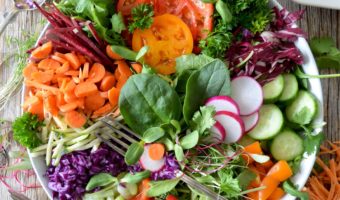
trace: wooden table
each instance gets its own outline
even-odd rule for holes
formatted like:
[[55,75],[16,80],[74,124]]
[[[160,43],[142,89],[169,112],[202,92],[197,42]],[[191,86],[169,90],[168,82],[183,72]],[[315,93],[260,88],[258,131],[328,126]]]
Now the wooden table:
[[[280,0],[281,3],[291,11],[299,9],[305,9],[306,11],[303,19],[299,24],[308,34],[309,38],[323,36],[330,36],[337,40],[338,47],[340,47],[340,11],[314,8],[298,5],[289,1]],[[340,125],[339,121],[340,117],[340,105],[339,101],[340,93],[340,79],[327,79],[322,81],[322,85],[324,93],[324,99],[325,121],[328,123],[324,130],[329,140],[340,140]],[[13,37],[20,39],[24,39],[23,32],[29,33],[40,32],[42,28],[41,22],[42,18],[38,12],[34,11],[35,12],[23,12],[19,13],[16,19],[8,27],[6,31],[0,38],[0,63],[8,53],[15,51],[16,47],[15,46],[6,44],[6,38]],[[20,114],[20,92],[15,96],[14,96],[5,111],[0,111],[0,119],[5,119],[12,120]],[[33,200],[45,200],[47,197],[41,188],[34,190],[28,190],[25,194]],[[2,68],[0,74],[0,85],[6,82],[10,76],[11,70],[16,66],[14,65],[9,68]],[[4,13],[11,5],[11,0],[0,0],[0,13]],[[7,189],[0,182],[0,199],[5,200],[10,199]],[[335,70],[321,70],[323,74],[340,72]],[[35,176],[29,180],[23,180],[32,182],[36,181]],[[10,184],[17,186],[19,185],[13,180]]]

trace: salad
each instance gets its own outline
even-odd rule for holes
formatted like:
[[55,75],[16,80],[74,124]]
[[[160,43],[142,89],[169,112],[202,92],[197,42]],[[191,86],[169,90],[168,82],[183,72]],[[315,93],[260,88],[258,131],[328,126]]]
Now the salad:
[[[302,72],[303,56],[293,43],[305,33],[293,24],[302,17],[303,11],[291,13],[284,9],[268,8],[268,0],[184,0],[92,1],[60,0],[43,8],[34,4],[51,24],[39,41],[37,46],[28,51],[31,57],[23,72],[25,88],[24,114],[13,123],[14,139],[29,149],[31,157],[44,157],[47,168],[45,176],[55,199],[132,199],[136,200],[161,199],[171,200],[182,199],[202,200],[209,199],[203,192],[189,186],[181,181],[181,174],[191,177],[224,198],[269,200],[280,199],[286,194],[296,195],[300,193],[290,179],[300,170],[300,163],[306,155],[315,154],[324,136],[315,130],[321,126],[313,122],[318,112],[318,101],[308,89],[307,75]],[[102,120],[109,118],[124,125],[139,136],[136,142],[120,137],[120,129],[109,129]],[[119,143],[124,152],[113,150],[103,140]]]

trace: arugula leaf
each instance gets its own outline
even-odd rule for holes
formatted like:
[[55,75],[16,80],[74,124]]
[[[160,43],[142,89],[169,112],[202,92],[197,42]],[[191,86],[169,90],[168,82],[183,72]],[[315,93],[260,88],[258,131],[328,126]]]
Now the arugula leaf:
[[199,111],[198,111],[194,114],[191,124],[190,122],[192,130],[197,130],[200,135],[203,136],[207,136],[209,135],[209,131],[208,131],[216,122],[214,118],[214,116],[216,112],[214,107],[212,106],[202,106]]
[[15,140],[25,147],[32,149],[38,146],[42,143],[40,139],[37,134],[40,131],[38,130],[42,125],[43,127],[43,122],[39,121],[38,116],[32,114],[28,112],[27,112],[22,115],[22,116],[17,118],[13,123],[12,126],[13,132],[13,136],[14,140]]
[[140,29],[142,30],[150,28],[153,22],[153,18],[152,18],[154,14],[153,7],[151,4],[140,4],[133,8],[132,9],[131,13],[132,17],[128,29],[131,33],[136,29]]
[[120,11],[119,13],[112,15],[111,22],[112,26],[112,30],[115,32],[120,34],[122,31],[126,29],[126,27],[124,23],[123,17]]
[[304,140],[304,144],[303,142],[305,152],[309,155],[310,155],[318,151],[320,147],[320,146],[325,139],[325,136],[322,132],[315,135],[308,134],[306,138]]
[[293,196],[300,198],[302,200],[309,200],[309,196],[308,193],[299,191],[300,190],[297,190],[296,186],[295,186],[289,181],[285,181],[283,184],[283,188],[285,192]]

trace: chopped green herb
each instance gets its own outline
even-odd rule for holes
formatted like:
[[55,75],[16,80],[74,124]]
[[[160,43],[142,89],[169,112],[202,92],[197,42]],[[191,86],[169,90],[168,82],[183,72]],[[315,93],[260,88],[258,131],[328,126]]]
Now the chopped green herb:
[[200,135],[204,137],[209,135],[209,131],[208,131],[215,123],[216,122],[214,118],[215,112],[216,114],[214,107],[210,106],[204,106],[199,108],[201,109],[195,113],[192,120],[191,124],[192,130],[197,130]]
[[153,7],[151,4],[139,4],[139,5],[133,8],[131,12],[132,18],[129,25],[128,29],[131,33],[136,29],[140,29],[142,30],[150,28],[153,22],[153,18],[152,18],[154,14]]
[[14,122],[12,126],[13,130],[13,135],[14,139],[22,145],[30,149],[34,148],[38,146],[42,143],[40,139],[37,135],[38,131],[39,133],[39,128],[44,125],[43,124],[42,122],[38,120],[38,116],[32,114],[28,112],[27,112],[22,115],[22,116],[17,118]]
[[291,182],[287,181],[286,180],[283,184],[283,188],[285,192],[293,196],[297,197],[302,200],[309,200],[309,195],[307,193],[299,191]]

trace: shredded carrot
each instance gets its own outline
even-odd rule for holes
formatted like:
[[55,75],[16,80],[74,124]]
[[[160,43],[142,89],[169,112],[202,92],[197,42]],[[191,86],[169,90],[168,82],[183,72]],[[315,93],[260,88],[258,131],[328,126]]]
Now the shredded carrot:
[[[313,169],[313,175],[309,179],[305,191],[308,193],[311,200],[331,200],[340,199],[340,168],[340,141],[332,142],[328,141],[328,143],[331,148],[324,146],[319,147],[321,150],[318,157],[316,159],[316,163],[321,167],[323,171],[319,173]],[[320,157],[321,155],[326,155],[330,157],[328,166]]]

